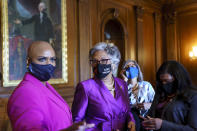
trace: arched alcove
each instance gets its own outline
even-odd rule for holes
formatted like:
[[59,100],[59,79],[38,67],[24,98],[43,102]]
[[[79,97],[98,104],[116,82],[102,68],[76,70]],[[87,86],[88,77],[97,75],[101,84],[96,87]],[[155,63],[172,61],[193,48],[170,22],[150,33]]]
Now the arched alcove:
[[121,54],[121,59],[118,72],[119,72],[121,68],[124,61],[125,55],[125,36],[124,29],[122,25],[118,20],[114,18],[115,19],[110,19],[105,23],[104,28],[104,40],[107,41],[108,41],[115,44],[119,49]]

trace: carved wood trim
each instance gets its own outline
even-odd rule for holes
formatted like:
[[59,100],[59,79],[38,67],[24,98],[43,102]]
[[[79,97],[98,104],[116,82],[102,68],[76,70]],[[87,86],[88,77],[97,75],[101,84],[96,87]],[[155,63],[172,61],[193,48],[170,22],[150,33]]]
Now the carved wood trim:
[[136,15],[137,21],[138,23],[138,21],[143,22],[144,8],[140,6],[135,6]]
[[[128,34],[127,30],[126,29],[126,23],[124,23],[120,16],[119,10],[115,8],[110,8],[106,10],[102,13],[101,20],[100,28],[101,32],[100,36],[102,41],[104,40],[104,34],[103,36],[104,32],[104,29],[107,22],[111,19],[116,19],[122,26],[124,31],[124,35],[127,36],[126,34]],[[125,40],[127,39],[126,37]]]
[[171,12],[164,14],[164,19],[166,22],[166,24],[175,24],[177,15],[178,14],[174,11],[175,12]]

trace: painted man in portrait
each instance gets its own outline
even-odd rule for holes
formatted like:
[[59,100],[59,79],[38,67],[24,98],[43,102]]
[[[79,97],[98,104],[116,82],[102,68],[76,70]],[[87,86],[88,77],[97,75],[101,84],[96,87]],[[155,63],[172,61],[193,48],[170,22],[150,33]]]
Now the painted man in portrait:
[[25,59],[27,49],[29,45],[33,40],[45,41],[49,42],[53,47],[57,53],[57,66],[56,70],[54,74],[54,78],[62,78],[62,59],[61,61],[62,55],[62,43],[61,12],[61,4],[62,0],[8,0],[8,18],[9,40],[9,80],[21,80],[26,70],[26,63]]
[[34,15],[30,18],[25,20],[21,20],[17,19],[15,21],[16,24],[19,24],[26,25],[34,22],[34,40],[38,40],[50,42],[51,43],[54,37],[52,22],[51,21],[47,15],[46,10],[46,6],[44,2],[40,2],[38,6],[39,13]]

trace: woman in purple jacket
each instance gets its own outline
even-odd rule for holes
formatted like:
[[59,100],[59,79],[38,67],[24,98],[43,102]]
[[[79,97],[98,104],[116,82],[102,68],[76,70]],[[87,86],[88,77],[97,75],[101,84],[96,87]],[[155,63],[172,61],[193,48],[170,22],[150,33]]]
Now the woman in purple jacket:
[[127,87],[127,84],[122,80],[118,78],[114,77],[117,71],[118,65],[121,57],[120,53],[118,49],[115,45],[111,44],[102,43],[98,43],[98,44],[90,50],[89,55],[90,63],[93,69],[94,77],[85,81],[81,82],[77,85],[73,103],[72,108],[73,118],[74,122],[77,122],[85,120],[88,123],[94,123],[95,127],[88,130],[101,131],[99,130],[107,131],[116,130],[123,131],[128,129],[131,130],[135,130],[135,123],[132,115],[130,111]]

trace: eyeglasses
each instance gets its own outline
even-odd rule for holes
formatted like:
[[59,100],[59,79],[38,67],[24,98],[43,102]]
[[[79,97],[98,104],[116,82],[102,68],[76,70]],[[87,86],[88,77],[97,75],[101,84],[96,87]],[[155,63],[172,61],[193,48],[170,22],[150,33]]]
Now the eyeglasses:
[[99,61],[100,60],[96,60],[92,59],[94,60],[90,60],[90,64],[94,65],[97,64],[107,64],[110,59],[102,59]]

